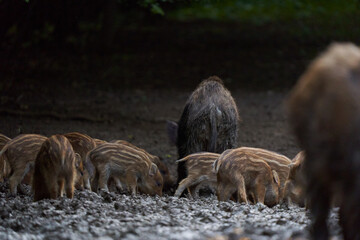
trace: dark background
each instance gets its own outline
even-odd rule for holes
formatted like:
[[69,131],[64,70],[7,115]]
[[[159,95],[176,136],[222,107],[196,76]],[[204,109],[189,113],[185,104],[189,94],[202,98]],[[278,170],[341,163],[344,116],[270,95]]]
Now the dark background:
[[[104,94],[116,94],[120,91],[131,90],[141,90],[135,95],[144,100],[149,92],[157,90],[161,93],[168,92],[175,97],[177,91],[191,91],[202,80],[212,75],[217,75],[223,79],[227,87],[232,91],[240,90],[245,91],[286,91],[291,88],[310,61],[333,41],[351,41],[359,44],[360,34],[359,21],[360,1],[322,0],[318,1],[302,0],[227,0],[223,1],[111,0],[102,1],[86,0],[73,1],[69,0],[0,0],[0,23],[1,55],[0,62],[0,116],[9,116],[64,119],[97,120],[92,109],[85,104],[82,108],[84,115],[68,116],[69,108],[63,103],[74,98],[74,104],[87,102],[104,103]],[[10,131],[3,125],[2,131],[15,136],[15,130]],[[178,104],[180,109],[184,104],[182,99]],[[107,104],[111,105],[111,96]]]

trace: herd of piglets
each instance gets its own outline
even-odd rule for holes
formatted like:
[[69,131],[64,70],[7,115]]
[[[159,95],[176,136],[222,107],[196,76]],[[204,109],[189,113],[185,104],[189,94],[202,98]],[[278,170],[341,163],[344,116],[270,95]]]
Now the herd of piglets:
[[312,63],[289,95],[287,106],[290,125],[302,149],[292,160],[281,154],[258,148],[239,146],[238,142],[240,119],[236,103],[220,78],[213,76],[201,82],[188,99],[178,122],[167,121],[167,129],[169,137],[178,150],[177,178],[170,176],[168,168],[161,159],[134,145],[123,140],[106,141],[94,138],[82,133],[75,132],[47,137],[35,134],[23,134],[12,139],[0,134],[0,182],[9,179],[10,193],[15,196],[22,183],[32,184],[32,189],[35,201],[48,198],[54,199],[65,194],[68,198],[73,198],[74,188],[96,191],[109,191],[109,184],[114,183],[118,190],[127,191],[134,195],[138,193],[162,196],[163,191],[172,192],[176,189],[174,196],[198,197],[200,189],[206,187],[215,193],[219,201],[231,200],[246,203],[261,203],[271,207],[279,203],[296,204],[310,208],[313,215],[313,224],[311,232],[312,239],[328,239],[326,220],[330,206],[340,206],[340,221],[345,239],[360,239],[360,235],[357,225],[360,221],[360,175],[360,49],[352,44],[333,44]]
[[[24,134],[11,139],[1,134],[2,149],[0,153],[1,179],[9,178],[10,191],[12,195],[16,195],[18,187],[22,188],[20,183],[31,183],[35,201],[47,198],[54,199],[65,194],[71,199],[75,188],[80,190],[85,189],[95,191],[109,191],[109,184],[114,183],[117,190],[122,191],[127,191],[134,195],[139,192],[145,194],[162,196],[163,190],[169,192],[176,188],[175,196],[180,197],[186,189],[189,197],[198,197],[200,189],[207,188],[215,192],[221,201],[231,200],[247,203],[262,203],[271,207],[284,200],[284,187],[289,175],[291,160],[284,156],[270,151],[254,148],[238,147],[238,132],[240,120],[236,104],[230,93],[224,86],[220,78],[213,76],[203,81],[192,94],[187,102],[179,123],[171,123],[175,136],[174,142],[178,145],[180,160],[178,160],[178,178],[177,183],[170,174],[168,168],[160,158],[124,140],[115,140],[108,142],[104,140],[93,138],[83,133],[75,132],[55,135],[48,137],[36,134]],[[286,192],[292,193],[294,199],[301,198],[290,189]]]

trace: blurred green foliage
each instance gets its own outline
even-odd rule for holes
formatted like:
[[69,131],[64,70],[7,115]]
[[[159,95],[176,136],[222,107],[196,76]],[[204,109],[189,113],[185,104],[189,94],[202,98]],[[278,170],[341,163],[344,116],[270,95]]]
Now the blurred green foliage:
[[214,0],[212,1],[190,1],[190,4],[185,4],[181,7],[169,13],[169,17],[174,19],[181,20],[208,19],[220,21],[231,21],[236,20],[249,22],[257,24],[261,24],[270,21],[282,21],[287,20],[313,18],[328,18],[332,17],[336,18],[350,14],[359,13],[360,5],[360,0],[349,0],[345,1],[341,0],[265,0],[228,0],[218,1]]

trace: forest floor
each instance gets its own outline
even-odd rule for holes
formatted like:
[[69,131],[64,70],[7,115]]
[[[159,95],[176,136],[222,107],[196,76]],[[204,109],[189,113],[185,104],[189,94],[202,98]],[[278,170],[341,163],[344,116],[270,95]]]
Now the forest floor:
[[[233,202],[218,202],[215,196],[203,196],[199,199],[191,200],[184,198],[178,199],[166,194],[162,197],[152,197],[141,195],[135,197],[116,193],[98,195],[94,193],[76,191],[74,199],[44,200],[33,204],[30,194],[20,195],[15,198],[8,197],[8,184],[0,184],[0,239],[175,239],[200,239],[223,236],[233,239],[248,237],[252,239],[302,239],[308,237],[309,215],[305,209],[295,206],[277,206],[270,208],[263,205],[246,205]],[[174,176],[176,176],[177,149],[169,144],[166,129],[166,120],[178,120],[184,104],[191,91],[184,91],[155,90],[149,91],[140,90],[110,91],[91,90],[86,92],[90,95],[84,98],[85,92],[72,98],[57,98],[55,102],[26,102],[35,110],[40,108],[42,113],[29,116],[9,114],[0,118],[1,131],[10,137],[14,137],[19,133],[39,133],[48,136],[58,133],[78,131],[103,140],[124,139],[152,153],[162,157]],[[240,131],[240,145],[269,149],[293,158],[299,150],[288,128],[283,105],[286,96],[286,92],[257,92],[233,90],[232,93],[238,106],[242,121]],[[333,209],[329,222],[334,239],[338,239],[339,231],[337,209]],[[63,120],[56,113],[66,113]]]

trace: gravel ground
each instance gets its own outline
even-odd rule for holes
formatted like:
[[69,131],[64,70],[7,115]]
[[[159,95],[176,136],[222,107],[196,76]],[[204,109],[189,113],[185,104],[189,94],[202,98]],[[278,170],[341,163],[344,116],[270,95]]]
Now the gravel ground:
[[[33,204],[29,186],[27,192],[14,198],[8,196],[8,183],[0,183],[0,239],[204,239],[208,238],[225,239],[239,239],[246,237],[253,239],[308,239],[309,214],[305,209],[294,206],[277,206],[270,208],[260,204],[254,205],[247,205],[230,202],[218,202],[214,195],[204,196],[195,200],[184,198],[179,199],[166,195],[162,197],[152,197],[141,195],[134,197],[125,194],[113,193],[104,193],[98,194],[86,191],[76,191],[74,199],[43,200]],[[165,120],[178,120],[189,91],[176,92],[159,90],[155,91],[138,90],[115,92],[103,92],[94,90],[76,95],[70,99],[65,96],[33,102],[27,98],[22,99],[30,112],[42,111],[46,114],[20,116],[15,114],[2,116],[0,120],[0,131],[12,138],[20,133],[37,133],[48,135],[73,131],[79,131],[104,140],[121,139],[127,140],[153,153],[163,157],[171,172],[175,173],[176,148],[169,145],[165,130]],[[279,152],[291,158],[299,151],[293,138],[289,132],[283,108],[283,102],[287,93],[269,92],[250,92],[234,91],[233,95],[237,103],[243,121],[241,125],[240,142],[242,146],[260,147]],[[329,219],[329,224],[333,239],[339,239],[340,229],[338,225],[338,209],[333,209]],[[75,114],[96,117],[100,121],[84,120],[76,120]],[[52,112],[63,113],[67,117],[61,120],[53,116]]]

